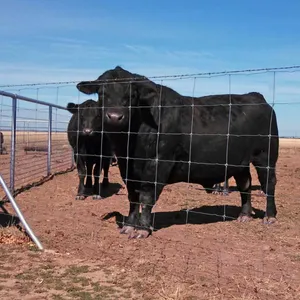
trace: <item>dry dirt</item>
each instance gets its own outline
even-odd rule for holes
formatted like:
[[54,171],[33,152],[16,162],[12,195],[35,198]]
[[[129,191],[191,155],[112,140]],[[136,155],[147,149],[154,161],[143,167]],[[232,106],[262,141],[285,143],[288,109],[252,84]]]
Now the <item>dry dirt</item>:
[[[37,132],[29,131],[25,132],[19,131],[16,135],[15,169],[15,189],[19,189],[29,184],[36,183],[47,177],[47,148],[48,144],[47,141],[48,137],[46,132]],[[69,146],[66,133],[56,132],[52,132],[52,145],[51,166],[50,170],[52,174],[58,172],[64,171],[72,166],[72,154],[71,147]],[[1,167],[0,172],[7,184],[10,185],[10,158],[11,148],[10,144],[11,140],[10,132],[3,132],[4,136],[4,144],[8,154],[0,155],[0,165]],[[3,197],[4,193],[0,189],[0,197]]]
[[[261,218],[265,209],[265,199],[259,195],[258,189],[253,191],[253,204],[256,214],[251,222],[242,224],[235,221],[240,209],[240,198],[238,193],[233,190],[228,197],[207,194],[197,185],[181,183],[167,186],[164,190],[154,209],[156,231],[147,240],[130,240],[124,235],[119,234],[116,221],[122,221],[122,216],[127,215],[128,207],[127,193],[121,181],[117,167],[111,167],[109,177],[111,184],[110,191],[103,200],[94,200],[90,197],[83,201],[74,201],[78,181],[76,171],[66,174],[60,175],[40,186],[19,194],[16,199],[25,216],[47,251],[40,253],[14,226],[6,227],[13,221],[5,213],[0,218],[3,228],[0,233],[0,299],[40,299],[90,299],[183,299],[187,300],[200,299],[300,299],[300,198],[300,145],[299,140],[282,140],[277,172],[278,179],[276,197],[278,213],[277,223],[267,226],[262,224]],[[253,186],[258,185],[256,173],[253,171]],[[235,186],[235,182],[230,180],[231,186]],[[7,210],[11,211],[10,206],[6,205]]]

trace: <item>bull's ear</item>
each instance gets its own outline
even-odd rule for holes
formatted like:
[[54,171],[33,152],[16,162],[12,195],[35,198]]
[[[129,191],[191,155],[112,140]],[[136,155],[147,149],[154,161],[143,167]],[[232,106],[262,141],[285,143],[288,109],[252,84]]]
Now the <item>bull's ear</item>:
[[97,81],[84,81],[80,82],[76,85],[77,89],[81,92],[89,95],[92,94],[96,94],[98,92],[100,85],[95,82]]
[[69,112],[73,114],[77,112],[78,110],[78,104],[72,103],[71,102],[67,104],[67,109]]
[[153,84],[148,83],[138,84],[138,96],[140,104],[141,105],[153,106],[155,100],[158,95],[158,92],[156,86]]
[[158,126],[156,121],[154,117],[151,112],[151,107],[155,106],[156,101],[158,94],[156,87],[154,84],[150,84],[146,83],[139,86],[137,90],[139,106],[140,106],[140,112],[142,120],[149,126],[155,129],[156,130],[158,130]]

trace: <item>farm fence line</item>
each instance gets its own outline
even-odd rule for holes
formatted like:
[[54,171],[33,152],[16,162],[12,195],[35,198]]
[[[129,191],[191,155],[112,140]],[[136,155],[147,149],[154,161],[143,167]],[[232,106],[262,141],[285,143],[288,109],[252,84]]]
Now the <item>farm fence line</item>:
[[67,172],[74,169],[72,149],[68,145],[66,130],[70,115],[65,109],[65,107],[59,105],[4,91],[0,91],[0,120],[1,142],[1,153],[0,157],[1,173],[4,180],[9,186],[10,192],[15,195],[33,186],[39,185],[56,174]]
[[[63,172],[73,167],[72,153],[67,141],[66,127],[71,115],[57,103],[76,99],[80,103],[91,97],[78,92],[74,84],[79,82],[71,81],[10,86],[5,87],[19,91],[29,91],[30,98],[6,92],[0,92],[1,108],[1,120],[0,127],[3,133],[5,149],[11,156],[10,162],[5,159],[6,155],[1,155],[1,172],[9,183],[12,190],[30,182],[34,182],[42,176],[48,176],[56,172]],[[217,94],[235,94],[253,92],[260,92],[276,112],[279,128],[279,136],[293,139],[280,144],[280,155],[288,164],[291,157],[296,157],[300,155],[299,130],[300,126],[298,114],[300,107],[299,95],[300,91],[300,67],[296,66],[291,68],[277,69],[266,69],[248,70],[237,72],[222,72],[150,77],[149,78],[161,85],[167,85],[183,95],[189,95],[193,99],[198,96]],[[169,200],[165,193],[164,198],[167,204],[161,202],[146,204],[154,208],[161,205],[162,212],[155,210],[152,215],[151,228],[155,231],[175,225],[202,224],[209,224],[221,221],[231,221],[237,219],[240,211],[240,200],[234,180],[230,179],[230,197],[216,200],[212,195],[204,194],[201,186],[192,185],[190,178],[192,168],[204,166],[220,167],[224,169],[224,181],[228,180],[227,173],[228,167],[236,168],[244,167],[240,165],[233,165],[230,160],[233,156],[228,151],[228,142],[246,136],[243,132],[234,135],[230,130],[230,122],[232,115],[228,113],[228,127],[222,128],[221,132],[211,133],[228,140],[226,146],[219,162],[193,161],[191,147],[187,160],[181,162],[187,170],[185,185],[173,187],[176,191],[176,197]],[[134,159],[141,162],[152,162],[155,169],[153,176],[143,181],[138,181],[143,184],[148,184],[155,187],[155,196],[158,189],[165,183],[160,181],[159,170],[163,169],[170,163],[178,163],[172,159],[161,159],[157,150],[154,157],[132,157],[129,152],[130,141],[137,133],[130,131],[117,133],[127,136],[127,152],[117,158],[128,164]],[[278,192],[277,202],[282,212],[287,202],[290,207],[299,208],[296,195],[288,195],[285,189],[296,190],[298,186],[295,176],[289,176],[289,182],[283,182],[286,175],[279,177],[279,183],[276,188]],[[273,261],[267,259],[262,253],[253,259],[253,273],[262,274],[268,274],[264,269],[274,270],[271,275],[278,279],[283,276],[281,270],[273,266]],[[156,136],[156,146],[163,135],[185,136],[192,145],[192,138],[209,137],[208,133],[200,133],[196,134],[193,130],[193,118],[188,120],[190,127],[184,132],[161,132],[159,126],[157,132],[145,132],[148,136],[152,135]],[[265,208],[265,202],[254,198],[253,204],[258,212],[257,216],[262,219]],[[45,95],[46,99],[55,99],[57,104],[32,99],[35,93],[41,96],[43,90],[47,91]],[[173,110],[174,106],[163,105],[160,98],[156,108],[160,119],[162,110]],[[120,225],[126,225],[126,216],[119,213],[116,217],[116,222]],[[253,176],[253,191],[256,184],[256,191],[261,189],[256,172],[252,172]],[[96,242],[102,238],[100,229],[95,229],[91,242]],[[188,102],[185,109],[193,111],[197,106],[194,102]],[[127,168],[123,179],[127,182],[134,182],[135,178],[130,178]],[[291,243],[298,242],[297,237],[292,234],[285,238]],[[285,273],[284,277],[289,280],[297,281],[296,275]],[[273,136],[268,132],[263,134],[260,138],[269,140]],[[291,174],[297,174],[296,166],[289,166]],[[132,82],[133,78],[127,79],[121,82],[128,85]],[[194,236],[195,232],[190,228],[183,230]],[[131,113],[140,108],[130,104]],[[271,168],[268,164],[261,167],[267,169],[267,177]],[[281,175],[285,170],[280,160]],[[253,192],[252,195],[262,197],[266,196]],[[78,220],[74,219],[74,229],[78,225]],[[207,108],[213,109],[214,105],[206,104]],[[104,83],[98,82],[100,86],[109,82]],[[159,125],[163,124],[159,118]],[[240,266],[235,266],[238,271]]]
[[[75,84],[80,81],[65,81],[63,82],[53,82],[0,85],[0,89],[6,89],[0,95],[1,104],[0,113],[0,132],[2,129],[5,142],[4,152],[11,153],[10,164],[5,160],[5,167],[1,170],[5,179],[10,181],[10,190],[15,189],[15,180],[17,186],[28,184],[31,178],[35,177],[32,183],[40,176],[48,176],[53,172],[60,172],[69,169],[73,164],[72,155],[66,153],[72,149],[68,146],[66,134],[66,127],[71,114],[57,103],[67,99],[77,99],[78,103],[84,98],[90,98],[76,90]],[[288,66],[288,67],[252,69],[216,72],[208,72],[147,77],[157,83],[169,86],[179,92],[193,97],[211,94],[226,93],[245,93],[251,91],[261,92],[276,111],[278,107],[278,119],[282,119],[287,114],[295,114],[295,107],[300,107],[300,102],[298,98],[298,92],[295,88],[295,81],[300,82],[300,66]],[[279,126],[279,132],[282,137],[298,138],[300,133],[292,124],[290,117],[285,123],[285,128],[282,128],[283,120]],[[42,90],[47,90],[46,99],[56,100],[56,104],[37,100],[42,97]],[[24,94],[28,89],[30,97],[21,96],[8,92],[12,90]],[[134,81],[136,78],[126,78],[122,83]],[[63,95],[58,93],[65,88],[67,92]],[[28,164],[29,158],[34,158],[32,165]],[[108,80],[105,84],[116,82]],[[22,107],[21,103],[29,104]],[[99,86],[104,83],[98,82]],[[25,154],[22,158],[20,153]],[[43,109],[40,107],[48,107]]]

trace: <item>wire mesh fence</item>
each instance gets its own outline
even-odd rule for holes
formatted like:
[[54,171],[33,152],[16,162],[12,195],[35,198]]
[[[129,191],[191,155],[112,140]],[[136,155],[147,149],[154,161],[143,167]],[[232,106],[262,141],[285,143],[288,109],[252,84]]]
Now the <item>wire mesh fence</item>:
[[9,183],[10,189],[13,193],[29,185],[33,185],[49,176],[59,172],[67,170],[73,167],[72,150],[68,143],[66,130],[70,115],[63,107],[57,106],[55,104],[39,102],[38,100],[4,92],[0,92],[1,101],[0,116],[0,130],[3,136],[3,150],[0,157],[1,161],[1,173],[5,182]]
[[[118,167],[109,169],[110,186],[122,182],[130,186],[127,191],[116,196],[111,192],[105,201],[74,204],[71,209],[69,203],[76,197],[75,175],[55,183],[57,188],[61,188],[59,196],[53,196],[51,201],[61,208],[57,211],[43,203],[35,203],[38,209],[48,211],[42,216],[56,221],[56,228],[63,228],[63,236],[53,233],[47,242],[53,246],[52,238],[56,240],[55,246],[95,257],[101,253],[101,259],[117,264],[122,269],[130,268],[138,271],[141,278],[150,274],[168,278],[168,283],[186,285],[185,292],[193,295],[193,288],[213,294],[224,292],[236,296],[238,288],[249,291],[244,299],[261,298],[272,295],[283,299],[288,294],[296,297],[298,290],[299,269],[299,205],[300,135],[298,117],[300,108],[299,93],[300,79],[298,67],[281,70],[245,70],[248,72],[225,72],[152,78],[158,84],[155,99],[146,109],[144,103],[133,103],[136,96],[134,88],[135,78],[120,78],[121,86],[116,85],[116,79],[96,83],[98,92],[95,96],[101,103],[99,110],[103,128],[97,133],[117,136],[114,149],[118,159]],[[120,228],[133,225],[127,217],[131,211],[141,218],[144,208],[152,211],[149,229],[154,231],[151,241],[129,244],[120,238],[116,238],[114,222],[103,223],[113,217]],[[277,170],[276,198],[279,226],[266,228],[257,220],[265,217],[267,197],[274,196],[268,189],[268,179],[262,185],[257,170],[261,167],[268,178],[270,171]],[[46,95],[57,103],[72,101],[79,104],[94,95],[78,94],[73,83],[53,83],[52,92]],[[260,144],[266,144],[267,157],[263,165],[256,167],[243,156],[237,159],[241,152],[246,153],[258,139]],[[241,209],[241,198],[251,193],[252,210],[250,215],[255,218],[254,223],[243,226],[231,221],[238,219]],[[246,181],[241,194],[236,179],[230,176],[237,171],[250,166],[252,186],[249,192]],[[244,98],[244,103],[235,104],[234,95],[250,92],[260,92],[267,102],[255,105]],[[229,197],[214,196],[205,192],[214,189],[213,183],[222,182],[229,180]],[[279,137],[279,158],[275,166],[269,163],[269,143]],[[36,148],[45,146],[47,135],[43,138],[37,130],[33,131],[38,142],[27,141],[27,135],[21,137],[22,142]],[[120,107],[125,117],[128,113],[127,127],[115,126],[108,128],[107,111],[114,120],[121,120]],[[71,118],[69,113],[57,109],[52,126],[58,128],[66,126],[58,123]],[[211,103],[211,98],[197,104],[197,96],[226,94],[225,102]],[[164,86],[168,86],[181,94],[190,97],[184,99],[174,93],[171,102],[166,102],[166,92]],[[274,109],[279,130],[278,134],[270,132],[271,119],[269,114]],[[58,130],[52,134],[54,144],[57,133],[59,154],[63,149],[63,133]],[[202,178],[217,177],[204,187],[194,179],[202,172]],[[36,105],[31,110],[34,121],[47,119],[47,110],[42,117],[35,117]],[[265,124],[255,117],[265,118],[264,107],[271,107]],[[167,179],[162,176],[171,165],[176,169]],[[36,219],[41,235],[49,229]],[[126,90],[125,96],[112,97],[118,86],[118,91]],[[168,127],[167,114],[175,119],[174,126]],[[32,95],[38,91],[40,96],[43,88],[34,85]],[[151,190],[151,201],[145,202],[145,194]],[[222,113],[225,121],[221,126],[212,126],[220,121]],[[25,132],[30,125],[20,121]],[[250,122],[258,131],[248,131]],[[106,155],[102,154],[93,156],[100,161]],[[209,130],[199,131],[199,123]],[[61,97],[63,85],[67,85],[65,94]],[[163,140],[167,150],[158,147]],[[53,152],[50,167],[55,168]],[[145,112],[149,107],[153,120]],[[140,120],[143,124],[136,128],[136,120]],[[219,116],[210,113],[219,109]],[[177,174],[182,174],[180,180],[175,181]],[[47,130],[48,123],[39,125]],[[47,157],[43,157],[43,162],[47,167]],[[107,216],[100,221],[98,217],[103,214]],[[183,151],[181,147],[183,143],[188,146]],[[132,233],[132,229],[128,228],[124,233]],[[139,223],[133,230],[140,230]],[[175,113],[181,108],[184,113]],[[215,151],[216,156],[208,156]],[[46,167],[41,173],[47,173]],[[116,109],[114,115],[110,110]],[[254,285],[257,291],[252,290]]]

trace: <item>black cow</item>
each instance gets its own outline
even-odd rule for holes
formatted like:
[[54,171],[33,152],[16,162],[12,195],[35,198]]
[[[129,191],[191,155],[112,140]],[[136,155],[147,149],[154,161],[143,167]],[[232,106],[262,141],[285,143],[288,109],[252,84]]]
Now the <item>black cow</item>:
[[[93,199],[101,199],[99,184],[99,179],[102,168],[104,171],[104,177],[102,183],[103,188],[107,187],[109,183],[108,176],[112,153],[111,146],[107,136],[103,133],[103,141],[101,132],[102,128],[102,122],[101,109],[96,101],[92,100],[87,100],[80,104],[68,103],[67,110],[73,114],[68,125],[68,139],[69,143],[73,149],[74,157],[77,167],[79,179],[79,184],[76,199],[78,200],[82,200],[87,196],[93,194]],[[92,183],[92,172],[94,164],[95,165],[93,173],[94,177],[94,186]],[[102,147],[102,164],[100,157]],[[86,176],[86,186],[84,186],[84,180]]]
[[[145,238],[151,233],[151,210],[165,185],[180,182],[200,183],[209,193],[215,184],[223,182],[227,171],[227,179],[233,176],[240,192],[242,206],[238,221],[243,222],[250,220],[252,211],[251,200],[251,185],[250,162],[255,166],[262,189],[266,194],[267,203],[264,224],[275,223],[277,211],[274,198],[276,181],[275,167],[278,157],[279,140],[276,116],[274,111],[261,94],[254,92],[243,94],[228,94],[199,97],[195,98],[181,95],[169,87],[154,83],[147,78],[138,74],[134,74],[118,66],[114,69],[107,70],[95,81],[82,81],[76,86],[80,91],[87,94],[98,93],[100,103],[104,106],[105,120],[104,125],[115,148],[121,175],[127,186],[130,205],[129,215],[120,233],[128,233],[130,238]],[[139,217],[139,205],[143,208]]]
[[4,154],[3,153],[3,149],[4,137],[2,132],[0,132],[0,155]]

